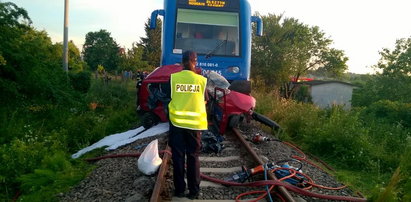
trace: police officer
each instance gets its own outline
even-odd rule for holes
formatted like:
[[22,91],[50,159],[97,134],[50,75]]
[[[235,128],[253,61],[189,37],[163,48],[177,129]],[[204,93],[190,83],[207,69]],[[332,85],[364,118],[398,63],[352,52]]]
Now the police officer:
[[184,193],[186,188],[186,184],[184,180],[185,154],[187,157],[187,178],[189,194],[186,196],[191,199],[198,199],[200,179],[200,168],[199,155],[201,144],[201,130],[207,130],[207,118],[204,97],[205,99],[206,78],[194,72],[197,61],[197,54],[192,51],[185,51],[182,58],[183,70],[180,72],[172,74],[170,79],[171,95],[171,100],[168,106],[169,108],[170,131],[169,138],[169,144],[172,149],[173,172],[175,191],[175,196],[180,197],[185,197]]

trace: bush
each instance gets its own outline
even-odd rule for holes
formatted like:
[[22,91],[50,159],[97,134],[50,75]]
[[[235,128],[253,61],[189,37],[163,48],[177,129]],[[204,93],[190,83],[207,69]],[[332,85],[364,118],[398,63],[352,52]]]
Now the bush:
[[267,91],[259,89],[258,91],[254,89],[253,94],[257,101],[256,111],[260,113],[265,115],[271,119],[277,122],[287,133],[290,137],[295,138],[300,137],[302,130],[307,127],[307,124],[312,121],[316,120],[320,111],[319,109],[311,104],[299,103],[293,100],[289,100],[281,98],[275,91]]
[[404,126],[404,127],[411,128],[411,103],[404,103],[393,101],[385,100],[381,100],[372,104],[364,110],[363,116],[368,119],[372,118],[373,117],[383,122],[391,124],[400,124]]
[[[86,101],[89,103],[96,103],[98,104],[97,108],[107,108],[109,106],[113,107],[117,109],[122,109],[128,105],[130,101],[135,100],[135,92],[130,93],[127,88],[127,84],[123,84],[119,83],[116,81],[112,81],[105,85],[100,81],[96,80],[93,80],[90,90],[86,97]],[[134,85],[130,83],[128,85]],[[133,86],[133,90],[135,89]]]
[[411,191],[410,193],[411,187],[411,141],[409,138],[408,140],[408,144],[407,148],[402,156],[400,167],[401,171],[402,179],[399,183],[399,188],[398,188],[403,201],[411,201]]
[[[24,102],[31,102],[39,99],[53,103],[65,103],[73,98],[73,93],[71,87],[67,85],[67,80],[66,75],[61,67],[61,63],[59,49],[53,45],[46,32],[34,30],[30,27],[26,27],[21,29],[0,24],[0,54],[4,61],[0,66],[0,101],[0,105],[18,105]],[[7,32],[2,31],[7,30]]]
[[42,160],[40,166],[31,173],[23,175],[17,179],[21,182],[21,191],[25,194],[19,199],[22,201],[56,201],[57,199],[55,193],[66,191],[67,187],[69,187],[77,183],[85,177],[85,173],[82,169],[84,165],[75,165],[71,162],[69,157],[60,151],[56,151],[58,152],[46,154]]
[[[339,107],[335,107],[325,110],[320,109],[310,104],[299,103],[295,101],[282,99],[273,92],[261,90],[254,90],[253,94],[257,101],[257,111],[278,122],[284,130],[282,139],[290,140],[298,144],[303,150],[314,154],[337,168],[339,177],[346,183],[355,185],[372,200],[383,199],[403,200],[407,202],[411,197],[409,193],[411,185],[410,171],[411,159],[411,130],[409,125],[411,121],[410,104],[383,100],[372,104],[368,107],[354,108],[350,111],[346,111]],[[399,171],[395,172],[398,167]]]
[[340,167],[347,169],[361,170],[373,165],[371,146],[369,142],[369,133],[368,129],[363,127],[361,120],[359,118],[358,113],[351,112],[347,112],[339,108],[335,108],[330,109],[317,118],[312,120],[302,132],[303,139],[297,140],[309,151],[317,155],[330,159],[334,159],[341,163]]
[[[78,150],[93,143],[110,134],[123,131],[136,126],[138,120],[134,113],[135,95],[134,88],[119,84],[114,81],[108,85],[94,81],[94,86],[88,93],[86,97],[91,100],[102,99],[105,104],[100,106],[98,111],[87,108],[88,102],[83,102],[87,99],[80,99],[80,105],[70,106],[46,104],[42,105],[29,105],[16,109],[10,109],[0,108],[0,112],[5,112],[0,114],[0,131],[8,136],[1,136],[0,155],[0,162],[8,162],[0,165],[0,185],[3,189],[0,193],[0,198],[11,198],[17,190],[23,190],[21,200],[36,201],[45,201],[48,197],[54,202],[54,196],[82,178],[87,170],[83,170],[80,166],[68,160],[70,155]],[[104,97],[105,92],[108,96]],[[92,95],[100,95],[95,97]]]
[[298,89],[293,96],[293,99],[298,101],[308,103],[312,103],[312,98],[310,94],[310,89],[308,85],[301,85]]
[[29,173],[36,168],[40,163],[43,157],[49,152],[47,144],[43,142],[39,142],[36,137],[32,137],[26,141],[16,140],[12,141],[9,145],[2,145],[0,148],[0,162],[6,162],[0,166],[0,177],[2,180],[0,183],[2,188],[5,190],[7,195],[13,195],[15,190],[19,185],[16,179],[22,174]]
[[76,90],[82,93],[87,93],[90,88],[91,84],[91,73],[87,71],[80,71],[82,72],[74,73],[70,73],[69,76],[72,87]]
[[73,151],[79,147],[86,145],[90,145],[95,139],[97,139],[105,134],[104,130],[100,130],[104,125],[103,118],[99,118],[97,115],[92,112],[84,112],[75,116],[69,117],[64,124],[65,125],[64,130],[61,131],[66,139],[64,141],[70,149],[70,151]]

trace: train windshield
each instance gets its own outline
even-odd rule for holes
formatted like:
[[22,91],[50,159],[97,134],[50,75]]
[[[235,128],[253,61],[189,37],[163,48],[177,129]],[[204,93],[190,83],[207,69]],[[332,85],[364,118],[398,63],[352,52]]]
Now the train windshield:
[[210,11],[186,9],[178,9],[175,37],[174,53],[180,53],[185,50],[192,50],[200,54],[223,56],[239,56],[239,14],[236,12],[230,12]]

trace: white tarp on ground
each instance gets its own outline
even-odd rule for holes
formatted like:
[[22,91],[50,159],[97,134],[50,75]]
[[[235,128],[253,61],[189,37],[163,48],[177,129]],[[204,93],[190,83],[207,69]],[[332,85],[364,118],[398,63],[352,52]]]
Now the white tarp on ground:
[[[107,136],[104,138],[88,147],[84,148],[80,150],[76,153],[72,155],[72,158],[77,158],[86,153],[97,148],[108,146],[105,150],[112,150],[116,149],[121,146],[131,143],[139,139],[140,139],[157,135],[167,132],[169,129],[169,124],[167,123],[161,123],[143,132],[144,128],[142,127],[124,132],[123,133],[119,133]],[[139,133],[141,132],[142,132],[142,133],[136,136],[135,135]]]

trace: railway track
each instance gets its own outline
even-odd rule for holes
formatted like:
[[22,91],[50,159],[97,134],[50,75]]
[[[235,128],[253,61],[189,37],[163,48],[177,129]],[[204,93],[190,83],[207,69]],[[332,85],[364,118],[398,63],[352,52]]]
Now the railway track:
[[[142,139],[120,148],[102,157],[116,156],[116,158],[99,158],[95,161],[96,169],[78,185],[68,192],[59,194],[60,201],[168,201],[187,201],[187,198],[173,198],[173,189],[171,157],[171,153],[167,152],[167,134],[162,134],[157,136]],[[201,171],[204,175],[216,179],[223,180],[242,170],[242,165],[251,168],[265,163],[276,162],[293,157],[303,156],[300,151],[281,142],[275,141],[263,142],[256,144],[248,141],[254,134],[259,133],[266,136],[271,136],[260,129],[260,125],[243,126],[226,135],[224,143],[226,147],[221,153],[200,154]],[[344,188],[336,190],[321,189],[317,187],[313,187],[302,194],[296,194],[292,185],[284,183],[285,187],[276,186],[275,194],[272,194],[274,201],[330,201],[320,198],[324,196],[333,196],[332,200],[367,201],[348,188]],[[253,187],[237,186],[224,186],[219,183],[213,183],[203,177],[200,187],[201,191],[198,201],[234,201],[240,194],[257,190],[264,192],[264,186]],[[157,175],[146,176],[137,170],[137,156],[144,150],[143,146],[155,139],[159,139],[159,150],[166,150],[162,152],[163,162]],[[343,186],[332,175],[302,160],[302,171],[313,179],[317,184],[329,187],[339,187]],[[255,183],[264,180],[264,175],[260,174],[252,177],[250,181]],[[241,200],[257,199],[261,194],[241,196]],[[262,201],[269,200],[265,197]],[[272,178],[268,172],[268,178]]]
[[[224,150],[220,153],[201,153],[200,158],[201,165],[200,170],[203,175],[218,179],[227,179],[233,176],[234,173],[241,172],[243,166],[250,168],[263,161],[246,142],[238,130],[234,130],[231,134],[225,136],[225,140],[223,143],[225,146]],[[234,201],[233,199],[243,193],[253,191],[256,189],[251,187],[226,186],[213,182],[202,180],[200,186],[200,199],[195,201],[204,201],[217,200]],[[173,197],[173,186],[171,178],[167,179],[163,176],[167,173],[162,172],[169,166],[164,163],[164,169],[160,167],[160,171],[157,180],[151,199],[151,201],[183,201],[188,199]],[[288,197],[289,201],[294,201],[286,189],[280,189],[284,196]],[[245,197],[241,199],[253,200],[257,199],[254,197]],[[164,188],[163,198],[160,195],[163,186]],[[270,178],[276,179],[274,175],[271,175]],[[169,158],[167,155],[163,158]]]
[[[222,143],[227,146],[221,153],[215,154],[200,154],[201,169],[201,173],[212,178],[221,179],[228,179],[236,173],[242,171],[242,166],[249,168],[268,163],[272,160],[278,161],[282,158],[289,158],[288,154],[295,155],[299,153],[298,149],[283,144],[278,142],[268,144],[268,142],[259,145],[255,145],[246,140],[248,132],[248,136],[254,131],[246,131],[244,135],[239,129],[234,129],[231,133],[225,136],[226,140]],[[237,198],[243,200],[255,200],[262,194],[240,196],[247,192],[252,192],[258,190],[264,192],[264,187],[225,186],[218,183],[211,182],[203,178],[200,185],[200,195],[198,201],[233,201]],[[333,195],[335,199],[357,201],[365,201],[365,199],[357,197],[351,197],[355,194],[347,188],[342,188],[338,190],[323,190],[316,188],[312,189],[313,194],[311,196],[300,196],[294,193],[290,193],[287,189],[282,186],[276,186],[275,192],[272,196],[274,201],[321,201],[326,199],[312,198],[312,196],[319,196],[327,194]],[[167,174],[160,171],[157,180],[156,185],[152,194],[150,201],[190,201],[186,198],[181,198],[173,197],[173,187],[171,171]],[[271,147],[275,144],[282,144],[280,150],[289,149],[286,155],[284,153],[270,154],[260,148]],[[318,168],[305,162],[304,166],[308,173],[313,173],[314,171],[318,173]],[[263,175],[257,175],[251,178],[251,181],[257,181],[264,180]],[[268,178],[272,180],[278,180],[272,172],[267,172]],[[342,185],[334,180],[336,179],[323,179],[334,181],[330,186],[337,187]],[[329,175],[326,173],[321,173],[316,176],[317,180]],[[260,201],[266,201],[264,197]]]

